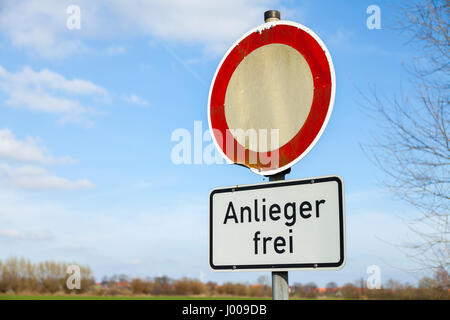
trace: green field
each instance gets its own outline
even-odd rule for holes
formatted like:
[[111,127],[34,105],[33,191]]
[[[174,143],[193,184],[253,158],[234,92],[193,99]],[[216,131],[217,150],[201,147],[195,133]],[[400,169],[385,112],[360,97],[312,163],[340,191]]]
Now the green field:
[[258,298],[252,297],[224,296],[215,296],[211,297],[205,296],[102,296],[68,295],[0,295],[0,300],[269,300],[269,297]]

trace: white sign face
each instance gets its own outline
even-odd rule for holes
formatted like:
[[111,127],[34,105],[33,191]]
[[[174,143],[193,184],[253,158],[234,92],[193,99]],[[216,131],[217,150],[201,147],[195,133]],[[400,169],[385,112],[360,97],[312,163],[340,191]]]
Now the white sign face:
[[210,193],[209,232],[209,266],[216,271],[260,271],[264,270],[279,271],[290,269],[329,269],[334,270],[342,268],[345,263],[345,224],[343,180],[336,176],[283,181],[215,189]]

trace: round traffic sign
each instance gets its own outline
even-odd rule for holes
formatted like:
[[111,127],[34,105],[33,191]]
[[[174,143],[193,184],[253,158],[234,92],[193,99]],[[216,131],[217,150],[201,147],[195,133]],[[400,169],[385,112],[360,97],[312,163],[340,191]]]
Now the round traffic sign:
[[211,135],[217,148],[228,161],[246,166],[256,173],[263,175],[272,175],[288,169],[305,156],[317,142],[324,130],[332,111],[335,93],[335,74],[330,54],[321,40],[314,32],[302,25],[288,21],[275,21],[266,23],[251,30],[233,44],[221,61],[217,69],[211,85],[208,104],[208,118]]

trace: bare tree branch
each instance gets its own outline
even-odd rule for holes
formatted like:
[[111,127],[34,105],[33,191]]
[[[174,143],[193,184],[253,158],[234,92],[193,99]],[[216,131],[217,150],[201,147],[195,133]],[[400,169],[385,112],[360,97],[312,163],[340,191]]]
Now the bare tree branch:
[[402,15],[407,18],[398,22],[398,28],[411,36],[410,44],[414,46],[419,55],[407,69],[411,77],[411,84],[415,90],[414,94],[391,98],[381,97],[373,87],[368,95],[362,94],[365,107],[373,112],[382,123],[382,132],[374,138],[374,142],[371,146],[365,147],[374,163],[385,173],[384,183],[393,193],[419,210],[420,216],[413,219],[409,227],[419,240],[405,245],[409,252],[408,256],[425,270],[443,271],[448,274],[450,265],[450,227],[449,223],[450,205],[450,153],[449,140],[450,44],[450,38],[448,33],[450,21],[450,0],[428,0],[419,3],[415,2],[402,9]]

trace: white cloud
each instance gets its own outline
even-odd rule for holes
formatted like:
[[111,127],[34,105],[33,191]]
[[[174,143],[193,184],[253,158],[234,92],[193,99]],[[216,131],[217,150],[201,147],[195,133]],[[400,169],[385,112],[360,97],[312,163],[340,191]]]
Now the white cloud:
[[46,169],[30,165],[14,167],[4,164],[0,164],[0,180],[7,186],[13,188],[23,189],[36,191],[61,190],[70,190],[89,189],[95,186],[88,180],[84,179],[73,181],[60,177],[49,172]]
[[204,45],[208,51],[223,51],[226,45],[239,37],[242,33],[255,26],[263,23],[263,14],[265,10],[270,9],[280,1],[266,1],[245,0],[211,1],[204,0],[186,1],[181,0],[157,1],[136,0],[127,2],[116,0],[110,9],[118,18],[121,24],[125,26],[133,26],[142,32],[159,37],[166,40],[188,43],[194,42]]
[[49,172],[43,168],[29,164],[51,165],[58,164],[72,164],[76,161],[69,157],[54,157],[42,143],[39,138],[31,137],[27,137],[22,141],[17,139],[10,129],[0,129],[0,160],[12,161],[28,164],[14,167],[6,163],[0,163],[0,183],[6,187],[38,191],[53,190],[75,190],[92,188],[94,185],[86,179],[72,181],[58,176]]
[[[100,86],[90,81],[76,78],[68,79],[62,75],[47,69],[36,71],[30,67],[26,66],[16,72],[10,72],[0,65],[0,92],[4,92],[6,96],[5,104],[12,107],[25,108],[33,111],[57,115],[60,123],[77,123],[89,126],[94,125],[89,116],[102,113],[98,108],[91,106],[101,102],[106,103],[110,103],[110,96],[107,90]],[[149,102],[133,93],[122,98],[125,102],[141,106],[148,106]],[[91,105],[89,106],[85,105],[86,101]]]
[[146,189],[151,188],[156,186],[157,185],[153,182],[140,182],[135,184],[132,186],[138,189]]
[[146,100],[139,97],[135,94],[134,93],[130,95],[124,98],[124,99],[126,102],[140,106],[146,106],[149,104]]
[[138,0],[102,0],[96,1],[78,0],[76,4],[80,7],[81,26],[80,30],[70,30],[66,28],[66,21],[69,16],[66,12],[67,7],[72,4],[71,1],[57,0],[26,1],[10,0],[4,0],[0,12],[0,30],[4,30],[14,46],[31,50],[31,52],[46,58],[63,58],[71,55],[89,51],[89,41],[93,39],[108,38],[115,36],[144,35],[155,36],[162,39],[190,44],[194,43],[202,45],[207,52],[222,53],[231,42],[239,37],[242,33],[263,22],[263,14],[265,10],[279,7],[279,0],[237,0],[219,1],[197,0],[192,1],[176,0],[162,0],[158,1]]
[[4,159],[27,163],[50,164],[69,164],[75,161],[69,157],[56,158],[52,155],[51,155],[46,147],[42,145],[40,140],[41,139],[27,136],[24,141],[17,140],[13,133],[8,129],[0,129],[0,158]]
[[127,49],[125,47],[121,46],[111,45],[113,46],[110,46],[105,49],[105,53],[109,55],[122,55],[127,53]]
[[49,240],[53,238],[52,234],[51,234],[47,232],[41,233],[29,232],[25,232],[19,231],[16,229],[3,229],[5,230],[0,230],[0,238],[2,238],[12,240],[21,240],[36,241]]
[[56,90],[60,90],[66,93],[87,95],[96,94],[106,95],[106,90],[99,86],[85,80],[76,79],[69,80],[59,74],[44,68],[38,72],[33,70],[29,67],[24,67],[20,72],[11,75],[11,79],[10,80],[18,84],[24,85],[41,86]]
[[128,260],[124,261],[124,264],[129,265],[138,265],[142,263],[143,262],[139,259],[130,259],[132,260]]
[[95,112],[95,108],[84,106],[76,98],[86,97],[90,98],[95,97],[107,98],[108,93],[105,89],[89,81],[75,78],[71,80],[55,72],[45,69],[39,71],[35,71],[31,68],[27,66],[16,72],[9,72],[0,65],[0,91],[2,91],[7,95],[6,104],[10,106],[19,107],[24,107],[36,111],[60,115],[63,122],[78,121],[83,120],[89,122],[86,116]]
[[87,50],[86,45],[78,39],[73,39],[61,36],[66,30],[66,20],[68,16],[66,13],[66,9],[69,4],[64,1],[53,0],[29,1],[25,1],[3,0],[0,12],[0,29],[5,31],[14,46],[25,48],[30,48],[39,55],[50,59],[64,57],[72,54],[75,52],[82,52]]
[[[57,190],[71,190],[88,189],[95,186],[88,180],[84,179],[73,181],[58,176],[47,171],[46,169],[32,165],[12,166],[5,163],[0,163],[0,183],[9,188],[23,189],[36,191]],[[22,141],[17,139],[11,130],[7,129],[0,129],[0,160],[4,160],[22,163],[29,163],[45,165],[62,164],[72,164],[76,161],[69,157],[54,157],[42,143],[40,139],[28,136]]]
[[59,98],[42,91],[41,89],[31,90],[27,88],[15,88],[10,93],[9,99],[6,100],[6,104],[13,106],[24,106],[32,110],[48,113],[71,114],[81,114],[86,112],[86,107],[81,106],[79,102],[65,98]]
[[354,32],[345,29],[341,27],[340,27],[333,33],[331,33],[326,36],[327,43],[328,43],[333,46],[344,46],[348,45],[349,41],[354,37]]

